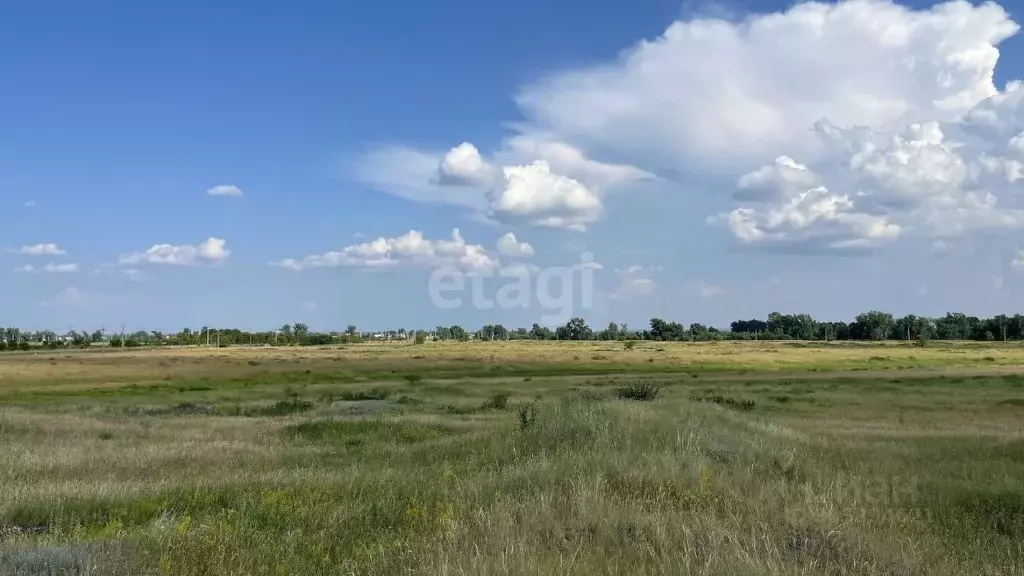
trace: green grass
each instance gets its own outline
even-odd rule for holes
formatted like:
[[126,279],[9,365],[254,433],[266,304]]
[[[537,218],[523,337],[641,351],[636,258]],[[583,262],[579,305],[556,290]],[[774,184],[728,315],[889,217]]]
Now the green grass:
[[535,574],[907,575],[1020,574],[1024,552],[1024,380],[1015,374],[914,373],[908,370],[861,378],[834,371],[796,377],[733,368],[733,372],[648,375],[600,374],[466,375],[458,379],[393,377],[384,382],[333,377],[332,371],[254,383],[229,371],[202,381],[174,381],[120,393],[93,384],[49,390],[43,401],[31,384],[5,386],[0,428],[0,574],[248,575]]

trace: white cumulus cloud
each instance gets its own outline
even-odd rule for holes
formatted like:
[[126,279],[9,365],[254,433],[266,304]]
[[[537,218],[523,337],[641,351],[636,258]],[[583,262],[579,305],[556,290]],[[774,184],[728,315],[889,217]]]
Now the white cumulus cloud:
[[508,166],[503,168],[505,184],[490,192],[490,214],[499,221],[544,227],[561,228],[581,231],[600,217],[603,208],[600,198],[580,182],[552,172],[547,162],[540,160],[524,166]]
[[[463,204],[508,224],[584,230],[604,215],[606,193],[654,179],[682,196],[692,188],[732,189],[730,207],[695,201],[705,216],[747,246],[792,251],[862,251],[916,236],[947,237],[987,229],[1024,228],[1024,128],[1024,84],[1012,82],[1000,89],[993,81],[1001,43],[1020,28],[998,4],[951,1],[920,10],[884,0],[846,0],[833,3],[805,2],[772,14],[750,14],[741,19],[696,18],[674,22],[657,38],[640,41],[610,62],[548,74],[518,90],[515,100],[525,118],[510,125],[515,132],[488,156],[466,142],[445,153],[421,153],[416,163],[377,165],[376,179],[399,185],[377,187],[406,196]],[[445,179],[472,186],[443,186]]]
[[497,245],[500,254],[511,257],[529,257],[533,255],[535,251],[529,243],[519,241],[516,237],[514,233],[510,232],[499,238]]
[[553,134],[584,149],[615,151],[615,156],[655,170],[684,166],[692,169],[733,168],[762,163],[780,155],[780,148],[801,157],[818,147],[807,129],[823,117],[841,126],[870,126],[882,130],[925,120],[953,121],[996,92],[991,76],[999,53],[995,46],[1018,30],[1002,8],[994,4],[945,3],[928,10],[915,10],[883,0],[852,0],[838,3],[801,3],[781,13],[751,15],[737,22],[710,18],[674,22],[659,38],[638,43],[615,62],[552,75],[521,90],[516,100],[530,120],[528,130]]
[[161,244],[155,245],[143,252],[123,254],[118,262],[123,265],[134,265],[142,263],[190,266],[222,262],[230,256],[230,252],[226,247],[226,239],[211,237],[197,245],[179,245]]
[[41,243],[40,244],[30,245],[26,245],[14,251],[19,254],[33,256],[59,256],[68,254],[65,250],[60,248],[56,243]]
[[435,182],[441,185],[458,186],[486,186],[492,177],[492,168],[484,161],[477,148],[469,142],[464,142],[445,153],[438,167]]
[[287,259],[271,263],[276,266],[294,270],[335,267],[356,267],[368,269],[408,266],[420,267],[455,266],[464,270],[481,272],[495,270],[500,263],[480,245],[467,243],[458,229],[454,229],[450,239],[429,240],[420,231],[412,230],[403,235],[392,238],[380,237],[370,242],[348,246],[336,251],[310,255],[300,259]]
[[392,146],[375,149],[359,157],[352,165],[356,178],[369,186],[409,200],[462,206],[500,221],[519,225],[583,230],[601,215],[603,193],[634,183],[658,180],[654,175],[631,166],[598,162],[589,158],[580,150],[560,141],[539,135],[523,135],[508,139],[492,160],[486,160],[472,143],[464,142],[442,154]]

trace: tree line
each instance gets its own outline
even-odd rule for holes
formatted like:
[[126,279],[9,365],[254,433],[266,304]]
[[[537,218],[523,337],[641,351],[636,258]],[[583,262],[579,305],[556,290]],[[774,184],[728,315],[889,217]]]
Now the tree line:
[[851,322],[815,320],[810,314],[787,314],[773,312],[765,319],[735,320],[727,331],[697,323],[688,325],[653,317],[647,327],[631,330],[626,324],[610,323],[605,329],[594,330],[582,317],[574,317],[554,329],[534,323],[532,327],[507,328],[500,324],[490,324],[471,332],[460,326],[438,326],[432,330],[404,329],[370,332],[361,331],[354,325],[349,325],[344,331],[314,332],[304,323],[287,324],[275,330],[251,332],[235,328],[186,328],[175,334],[158,331],[108,334],[101,330],[90,332],[72,330],[62,335],[52,331],[23,331],[16,328],[0,328],[0,350],[29,350],[35,348],[87,347],[97,344],[128,348],[143,346],[229,346],[244,345],[283,346],[287,345],[314,346],[371,341],[405,341],[421,344],[428,340],[452,341],[541,340],[642,340],[665,341],[776,340],[906,340],[910,341],[945,340],[969,340],[988,341],[1024,339],[1024,314],[1002,315],[983,318],[952,312],[940,317],[908,315],[898,318],[887,312],[871,311],[858,314]]

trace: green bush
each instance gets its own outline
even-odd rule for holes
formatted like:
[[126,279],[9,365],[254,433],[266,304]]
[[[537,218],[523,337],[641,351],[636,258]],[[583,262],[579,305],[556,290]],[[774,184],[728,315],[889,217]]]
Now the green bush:
[[518,413],[520,424],[520,428],[524,430],[534,425],[537,417],[537,410],[534,404],[530,403],[524,403],[519,406]]
[[620,399],[625,399],[643,401],[653,401],[658,395],[661,387],[652,381],[644,380],[628,383],[626,386],[621,387],[616,390],[616,396]]
[[507,406],[509,398],[509,394],[505,393],[497,393],[489,400],[484,403],[483,408],[488,409],[504,410]]
[[258,408],[248,413],[253,416],[282,416],[309,411],[314,407],[313,403],[308,401],[292,398],[279,401],[271,405]]

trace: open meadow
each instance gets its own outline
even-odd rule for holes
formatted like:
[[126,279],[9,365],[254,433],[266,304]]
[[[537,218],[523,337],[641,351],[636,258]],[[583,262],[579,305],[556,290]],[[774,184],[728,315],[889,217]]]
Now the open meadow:
[[500,575],[701,574],[726,575],[1024,575],[1024,347],[1017,343],[805,343],[769,342],[661,343],[511,341],[409,344],[370,343],[318,348],[177,348],[0,353],[0,574],[39,575]]

